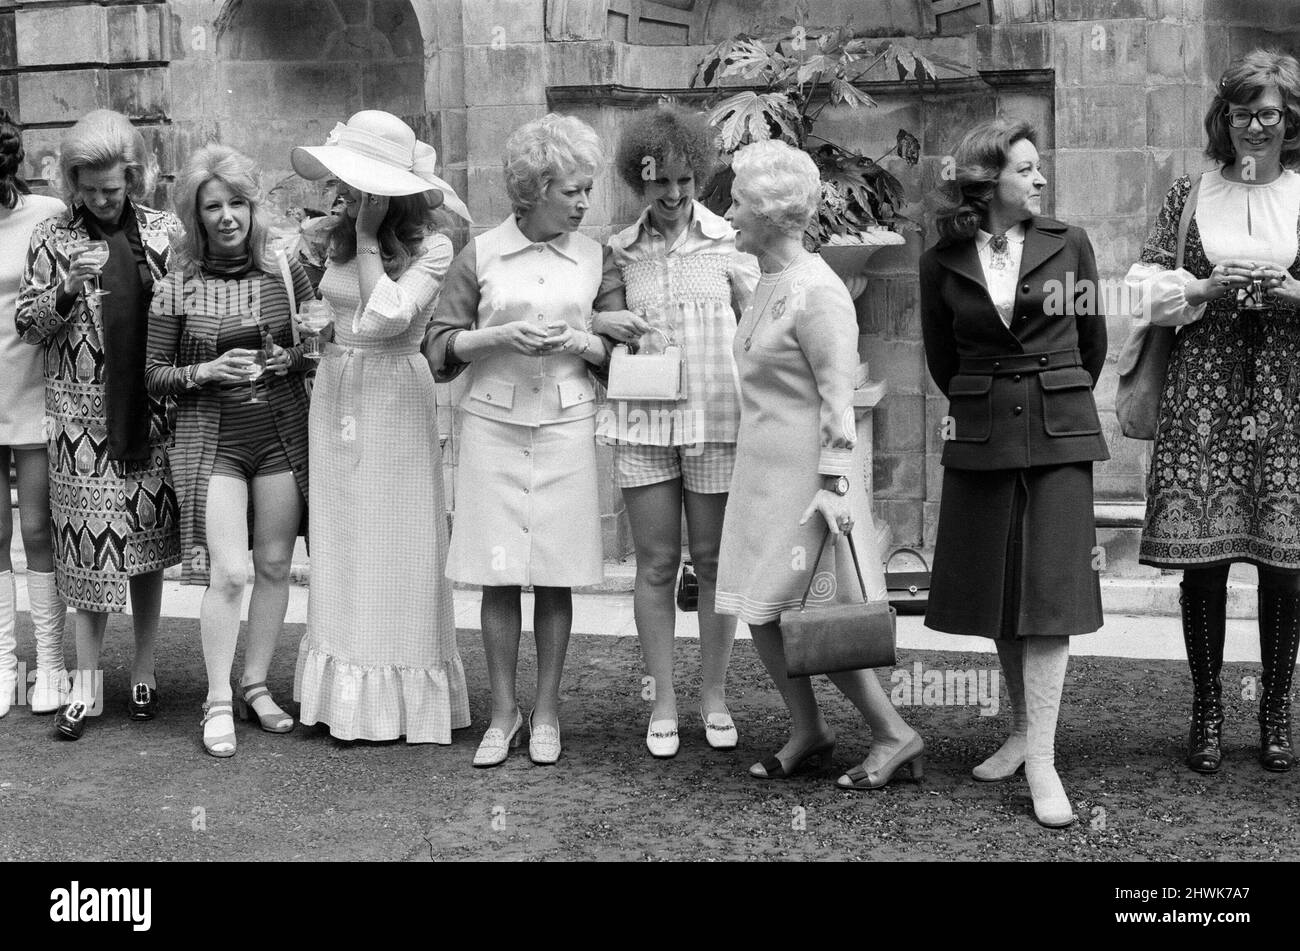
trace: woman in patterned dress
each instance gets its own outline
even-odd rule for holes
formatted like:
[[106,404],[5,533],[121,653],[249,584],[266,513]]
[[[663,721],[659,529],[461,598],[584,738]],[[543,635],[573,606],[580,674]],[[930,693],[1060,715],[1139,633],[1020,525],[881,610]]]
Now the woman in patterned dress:
[[[176,207],[186,232],[174,242],[174,268],[155,289],[151,311],[146,379],[150,392],[177,402],[176,438],[171,457],[181,515],[184,582],[207,582],[199,620],[208,679],[203,738],[205,751],[220,758],[235,754],[231,680],[251,541],[254,578],[249,607],[248,637],[237,705],[245,720],[256,716],[264,731],[287,734],[295,723],[274,701],[265,683],[288,605],[290,566],[307,496],[307,396],[302,375],[310,364],[292,338],[292,301],[315,297],[308,277],[298,264],[271,252],[260,205],[257,170],[251,159],[226,146],[210,144],[192,153],[177,186]],[[273,337],[257,402],[250,402],[249,375],[255,353],[264,348],[264,333]],[[295,286],[286,288],[285,267]]]
[[0,718],[26,693],[27,683],[19,684],[15,650],[16,588],[10,553],[13,530],[9,477],[11,458],[16,471],[23,546],[27,564],[27,585],[37,649],[37,675],[31,699],[32,713],[52,713],[61,705],[68,690],[63,658],[64,606],[56,591],[50,527],[48,458],[42,421],[45,409],[41,354],[19,338],[13,320],[26,252],[33,229],[39,222],[66,210],[59,199],[33,194],[18,174],[24,155],[20,129],[5,110],[0,108],[0,496]]
[[[483,586],[481,617],[492,695],[492,719],[472,762],[480,768],[499,765],[519,738],[524,722],[515,694],[523,586],[533,586],[539,681],[529,721],[529,756],[535,764],[552,765],[560,757],[559,690],[572,620],[571,587],[600,583],[603,569],[594,439],[595,387],[590,370],[606,361],[605,341],[587,329],[603,289],[617,283],[608,253],[578,229],[589,206],[594,174],[603,160],[601,140],[589,126],[574,117],[551,114],[515,130],[505,144],[505,181],[514,211],[499,225],[471,240],[453,262],[425,347],[440,380],[448,380],[469,367],[469,382],[462,401],[455,520],[446,573],[456,581]],[[622,301],[620,288],[608,292]]]
[[309,510],[312,572],[307,630],[300,645],[294,691],[303,724],[326,723],[335,738],[450,744],[452,730],[470,725],[465,678],[456,643],[451,585],[445,578],[447,527],[433,377],[419,347],[453,253],[449,238],[432,230],[432,210],[442,203],[468,221],[468,212],[449,186],[433,174],[437,154],[395,115],[365,110],[336,126],[324,146],[293,149],[292,165],[306,179],[335,181],[346,208],[332,234],[329,262],[318,289],[336,315],[334,344],[328,347],[318,369],[308,421],[313,502]]
[[[727,217],[737,232],[737,248],[755,255],[762,271],[751,302],[737,328],[733,350],[740,376],[741,413],[735,467],[722,535],[716,602],[718,612],[737,616],[749,625],[756,650],[791,714],[791,736],[779,751],[749,769],[759,779],[787,779],[815,758],[829,763],[836,740],[823,716],[808,677],[788,677],[779,620],[783,610],[797,606],[815,566],[811,564],[828,530],[835,538],[820,564],[838,578],[851,577],[852,569],[836,571],[842,532],[854,531],[847,491],[856,432],[852,396],[858,337],[854,307],[846,287],[819,256],[806,251],[801,240],[820,198],[820,176],[807,154],[776,139],[752,144],[735,153],[733,203]],[[892,706],[873,670],[829,674],[829,679],[857,708],[871,729],[873,743],[864,762],[836,780],[840,788],[865,790],[883,787],[904,767],[915,778],[921,777],[924,742]],[[877,599],[886,595],[869,523],[853,535],[871,574],[868,591]],[[837,586],[846,598],[857,589],[857,579]]]
[[596,315],[592,328],[617,341],[663,344],[659,334],[641,338],[653,328],[682,346],[688,380],[685,398],[676,402],[610,401],[599,415],[597,434],[613,442],[616,479],[623,495],[636,548],[635,618],[646,669],[655,687],[646,742],[653,756],[672,757],[679,749],[676,697],[673,681],[674,587],[681,555],[681,521],[684,508],[692,562],[699,581],[698,609],[701,659],[700,713],[709,745],[727,750],[737,745],[737,732],[725,702],[725,679],[735,631],[735,618],[714,611],[718,550],[734,460],[740,406],[731,348],[737,320],[750,298],[759,272],[754,257],[736,251],[734,229],[694,199],[697,185],[708,181],[716,158],[715,135],[704,116],[676,106],[660,106],[638,113],[623,130],[616,157],[619,174],[648,204],[636,223],[609,240],[625,286],[629,312]]
[[[43,348],[57,586],[66,603],[76,608],[77,671],[70,703],[61,708],[57,726],[61,737],[79,739],[87,711],[100,703],[98,662],[108,615],[124,610],[130,592],[135,640],[128,714],[134,721],[153,718],[158,698],[154,669],[154,647],[159,621],[163,569],[179,562],[178,512],[166,450],[169,433],[166,402],[147,394],[144,377],[148,310],[153,286],[165,276],[170,256],[169,235],[179,226],[175,216],[137,203],[152,187],[151,161],[142,136],[120,113],[100,109],[85,116],[68,131],[61,144],[61,171],[72,209],[40,224],[32,235],[17,312],[17,328],[25,341]],[[80,253],[84,241],[107,240],[111,254],[103,265]],[[107,294],[96,302],[86,292],[97,277]]]
[[[1261,764],[1270,771],[1288,771],[1295,763],[1290,732],[1291,684],[1300,638],[1300,318],[1300,237],[1300,65],[1292,56],[1255,50],[1227,67],[1205,119],[1208,155],[1220,165],[1194,182],[1186,175],[1174,182],[1128,281],[1138,292],[1136,313],[1148,315],[1152,324],[1178,328],[1166,375],[1147,485],[1147,508],[1139,561],[1159,568],[1181,568],[1183,631],[1194,688],[1186,764],[1200,773],[1220,768],[1222,709],[1220,675],[1224,649],[1227,576],[1233,561],[1253,563],[1259,571],[1258,616],[1263,672],[1259,714]],[[1186,232],[1183,266],[1175,270],[1178,226],[1194,189],[1196,205]],[[1257,300],[1241,300],[1248,288]]]

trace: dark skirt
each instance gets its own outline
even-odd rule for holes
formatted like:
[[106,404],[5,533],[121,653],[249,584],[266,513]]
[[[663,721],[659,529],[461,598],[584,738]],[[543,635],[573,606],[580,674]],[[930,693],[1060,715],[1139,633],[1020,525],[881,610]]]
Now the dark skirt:
[[1103,624],[1093,500],[1092,462],[1014,470],[968,470],[945,468],[937,539],[926,625],[941,632],[1009,639],[1030,636],[1066,636],[1093,632]]

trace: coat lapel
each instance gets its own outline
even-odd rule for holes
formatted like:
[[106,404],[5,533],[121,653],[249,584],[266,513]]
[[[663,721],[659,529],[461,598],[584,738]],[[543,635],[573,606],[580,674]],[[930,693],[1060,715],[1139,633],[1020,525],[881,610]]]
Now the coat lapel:
[[1044,219],[1035,217],[1026,229],[1019,278],[1022,279],[1043,264],[1065,246],[1064,235],[1065,225],[1051,219]]
[[975,283],[979,289],[974,296],[983,302],[987,320],[991,321],[1012,340],[1019,342],[1017,337],[1003,322],[991,298],[986,282],[974,239],[952,242],[937,250],[936,255],[941,264],[958,274]]

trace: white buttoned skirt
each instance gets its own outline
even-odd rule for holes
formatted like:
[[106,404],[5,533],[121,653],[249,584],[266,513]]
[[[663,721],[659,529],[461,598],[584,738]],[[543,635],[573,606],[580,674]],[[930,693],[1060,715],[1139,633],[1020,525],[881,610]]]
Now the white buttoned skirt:
[[572,587],[598,584],[604,579],[593,418],[533,427],[514,425],[462,412],[452,535],[447,564],[447,576],[458,582],[488,586],[525,586]]

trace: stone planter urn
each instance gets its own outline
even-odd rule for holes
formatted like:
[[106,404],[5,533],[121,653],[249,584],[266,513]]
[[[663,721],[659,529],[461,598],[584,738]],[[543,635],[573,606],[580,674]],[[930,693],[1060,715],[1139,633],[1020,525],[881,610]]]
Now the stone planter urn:
[[855,299],[866,289],[865,268],[870,257],[879,249],[888,246],[905,244],[904,235],[882,228],[870,230],[859,236],[836,236],[844,238],[843,243],[833,243],[836,239],[822,246],[819,253],[831,268],[844,282]]

